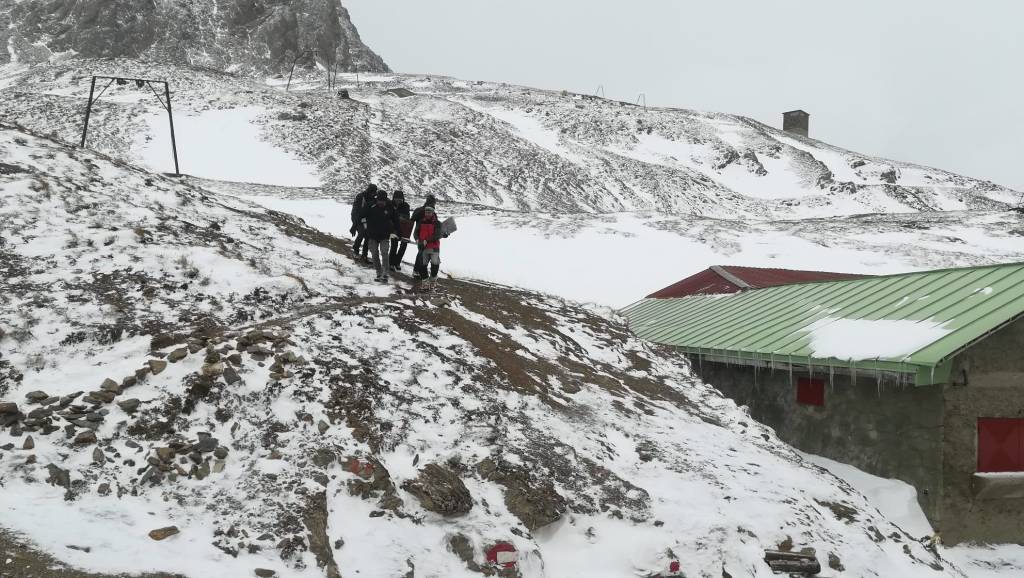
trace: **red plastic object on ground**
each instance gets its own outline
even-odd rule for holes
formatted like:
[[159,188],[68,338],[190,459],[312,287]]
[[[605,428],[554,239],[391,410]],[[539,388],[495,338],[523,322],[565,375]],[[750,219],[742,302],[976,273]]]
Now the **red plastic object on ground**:
[[518,557],[517,551],[513,545],[508,543],[498,543],[491,547],[486,553],[486,558],[489,563],[500,565],[509,568],[515,567]]

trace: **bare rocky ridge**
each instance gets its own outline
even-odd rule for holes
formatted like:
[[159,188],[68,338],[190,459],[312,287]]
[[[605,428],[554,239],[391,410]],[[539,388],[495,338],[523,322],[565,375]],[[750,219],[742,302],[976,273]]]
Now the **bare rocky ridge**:
[[[608,555],[626,544],[635,544],[608,562],[619,571],[652,575],[666,568],[671,558],[684,558],[696,574],[741,576],[740,570],[761,564],[761,550],[786,541],[815,550],[824,564],[832,555],[854,574],[880,568],[910,576],[959,576],[937,553],[885,520],[855,491],[808,464],[724,397],[697,380],[675,354],[635,340],[610,312],[478,281],[445,281],[445,293],[430,300],[370,283],[372,273],[352,261],[347,242],[307,227],[303,222],[172,178],[154,175],[93,152],[74,149],[11,126],[0,127],[0,155],[16,170],[0,176],[0,342],[6,367],[0,399],[0,479],[6,496],[62,496],[60,515],[73,522],[100,507],[114,515],[140,506],[161,511],[161,520],[102,543],[102,551],[49,546],[51,554],[86,565],[158,533],[161,548],[176,548],[182,537],[209,534],[214,538],[193,558],[217,560],[222,568],[319,569],[326,575],[411,575],[412,567],[454,576],[495,575],[483,552],[497,543],[514,544],[522,578],[563,575],[567,551],[552,545],[553,537]],[[4,526],[44,541],[24,520],[34,512],[7,501]],[[389,536],[403,548],[382,546],[374,537]],[[70,544],[100,548],[86,536]]]
[[[329,65],[336,64],[341,71],[386,72],[388,68],[381,58],[364,45],[346,10],[338,0],[230,0],[208,1],[204,0],[139,2],[135,0],[25,0],[0,6],[0,45],[10,50],[0,50],[0,62],[42,62],[59,53],[71,53],[83,57],[130,57],[156,62],[207,67],[221,71],[268,72],[287,71],[295,57],[305,50],[318,50],[318,62]],[[301,64],[309,66],[313,61],[307,60]]]

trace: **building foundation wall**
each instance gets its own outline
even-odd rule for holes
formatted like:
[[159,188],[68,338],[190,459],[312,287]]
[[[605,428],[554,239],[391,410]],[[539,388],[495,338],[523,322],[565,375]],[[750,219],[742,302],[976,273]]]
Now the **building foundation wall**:
[[777,370],[755,369],[749,366],[721,364],[693,359],[692,365],[706,381],[740,404],[748,406],[753,418],[774,429],[781,439],[803,451],[846,463],[878,476],[903,480],[916,488],[922,509],[935,526],[941,519],[940,497],[943,471],[943,430],[944,404],[941,386],[920,387],[877,380],[863,375],[854,380],[848,375],[813,375],[825,380],[825,401],[823,407],[797,404],[797,380],[810,374]]

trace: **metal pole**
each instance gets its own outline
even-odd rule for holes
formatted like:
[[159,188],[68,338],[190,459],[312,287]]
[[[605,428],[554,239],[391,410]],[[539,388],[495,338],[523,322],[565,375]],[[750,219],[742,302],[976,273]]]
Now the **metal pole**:
[[169,89],[169,85],[165,80],[165,95],[169,117],[172,146],[172,151],[174,159],[175,169],[175,176],[180,176],[180,172],[176,147],[176,141],[171,102],[171,95]]
[[96,77],[93,75],[91,82],[90,92],[85,115],[84,125],[81,143],[81,148],[84,148],[86,144],[87,132],[89,124],[91,109],[96,81]]
[[295,65],[298,59],[298,57],[296,57],[291,66],[291,68],[288,80],[286,87],[286,91],[287,93],[290,89],[290,85]]

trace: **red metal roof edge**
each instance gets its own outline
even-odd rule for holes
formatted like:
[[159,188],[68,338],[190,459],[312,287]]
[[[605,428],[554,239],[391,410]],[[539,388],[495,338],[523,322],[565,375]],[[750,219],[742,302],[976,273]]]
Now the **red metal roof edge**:
[[735,266],[718,266],[701,271],[648,295],[648,298],[670,298],[690,295],[732,293],[738,292],[744,289],[717,271],[716,268],[746,283],[752,288],[760,288],[801,283],[846,280],[865,278],[872,275],[833,272]]

